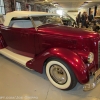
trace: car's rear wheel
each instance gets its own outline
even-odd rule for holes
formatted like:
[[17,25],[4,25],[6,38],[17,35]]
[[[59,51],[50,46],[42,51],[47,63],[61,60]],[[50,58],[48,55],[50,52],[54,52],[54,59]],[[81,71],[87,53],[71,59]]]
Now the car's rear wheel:
[[77,80],[73,72],[67,64],[60,60],[56,59],[51,59],[53,60],[49,60],[46,65],[46,73],[48,78],[53,85],[60,89],[69,89],[67,90],[74,88],[76,86],[77,82]]

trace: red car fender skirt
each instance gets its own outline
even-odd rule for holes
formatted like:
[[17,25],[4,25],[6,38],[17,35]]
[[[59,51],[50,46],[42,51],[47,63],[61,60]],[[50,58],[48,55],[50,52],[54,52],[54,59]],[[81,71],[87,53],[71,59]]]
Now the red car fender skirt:
[[76,76],[78,81],[82,84],[84,84],[88,82],[89,80],[89,74],[86,66],[80,57],[74,52],[68,49],[58,48],[52,48],[48,50],[47,50],[44,52],[35,57],[34,59],[27,62],[26,65],[28,67],[37,71],[41,73],[43,72],[43,68],[44,62],[48,59],[54,57],[52,58],[57,58],[63,60],[68,66],[69,64],[69,66],[72,70]]

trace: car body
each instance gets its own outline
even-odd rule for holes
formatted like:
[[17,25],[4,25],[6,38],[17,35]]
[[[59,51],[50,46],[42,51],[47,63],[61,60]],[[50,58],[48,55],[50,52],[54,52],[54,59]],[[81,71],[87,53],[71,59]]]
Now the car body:
[[[15,11],[6,14],[5,20],[3,24],[0,24],[0,54],[2,54],[11,59],[25,66],[30,69],[34,69],[36,71],[41,73],[43,72],[43,68],[45,68],[46,72],[46,74],[51,83],[58,88],[63,89],[70,89],[74,88],[77,83],[78,82],[82,84],[86,84],[84,86],[84,90],[89,90],[94,88],[94,84],[98,81],[96,80],[99,75],[100,71],[99,70],[100,61],[100,57],[98,56],[100,52],[100,38],[98,33],[92,31],[88,31],[80,29],[64,26],[59,16],[55,14],[52,14],[44,12],[40,12],[22,11]],[[94,82],[89,84],[88,86],[92,86],[88,88],[86,83],[89,82],[90,78],[90,74],[97,75],[93,77],[95,77],[95,81]]]

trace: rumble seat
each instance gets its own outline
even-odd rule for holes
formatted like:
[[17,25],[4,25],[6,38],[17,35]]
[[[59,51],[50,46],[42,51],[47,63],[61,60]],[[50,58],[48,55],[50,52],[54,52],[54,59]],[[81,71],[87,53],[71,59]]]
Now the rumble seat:
[[15,20],[17,21],[12,21],[10,24],[11,27],[18,28],[32,28],[33,26],[31,21],[29,20]]

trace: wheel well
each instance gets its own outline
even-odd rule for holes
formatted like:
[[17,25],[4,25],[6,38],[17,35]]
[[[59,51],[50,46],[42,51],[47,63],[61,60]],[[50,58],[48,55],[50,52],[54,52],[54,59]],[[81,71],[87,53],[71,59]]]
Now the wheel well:
[[64,62],[65,61],[60,58],[56,57],[50,57],[45,60],[43,65],[44,65],[49,61],[53,59],[55,59],[60,60]]
[[53,59],[62,61],[63,62],[68,65],[73,72],[75,74],[71,67],[62,59],[57,57],[51,57],[47,58],[44,62],[43,67],[43,74],[45,71],[47,62]]
[[[48,61],[53,60],[58,61],[63,64],[68,70],[70,73],[71,71],[71,76],[73,76],[75,78],[71,80],[76,80],[74,82],[76,83],[72,86],[70,86],[68,90],[73,87],[76,86],[77,82],[78,81],[76,76],[74,72],[70,66],[62,59],[57,57],[49,57],[51,58],[47,58],[44,63],[43,72],[44,74],[44,71],[46,75],[46,63],[47,65]],[[67,68],[67,67],[68,67],[69,68]],[[71,77],[71,78],[72,78],[73,77]]]
[[46,66],[47,62],[53,59],[60,59],[56,57],[50,57],[46,59],[43,64],[43,73],[47,72],[46,71]]

